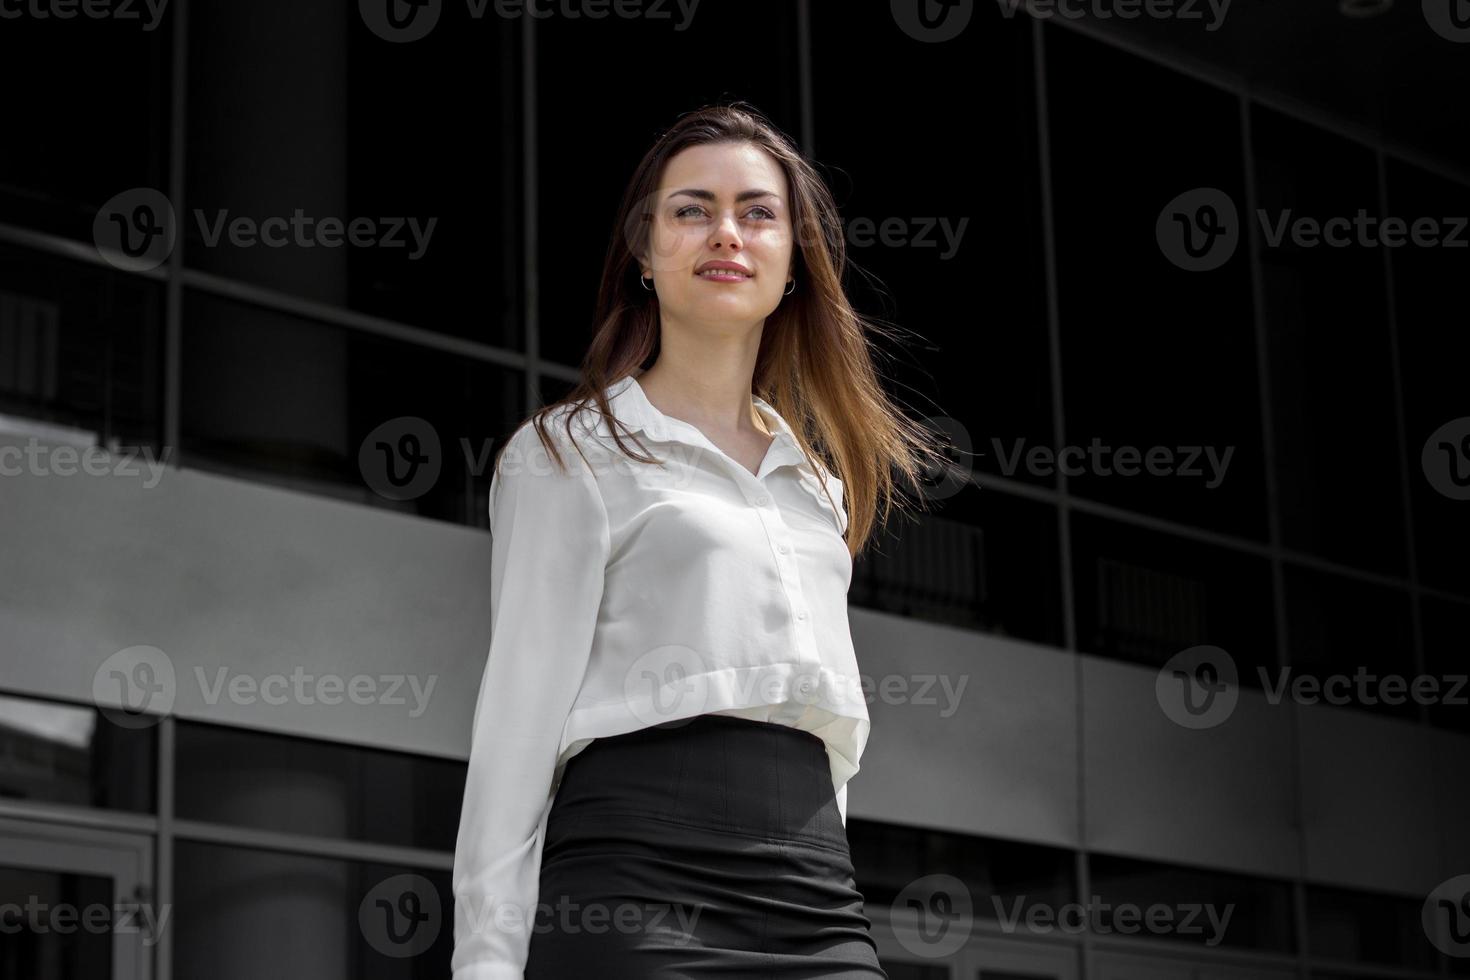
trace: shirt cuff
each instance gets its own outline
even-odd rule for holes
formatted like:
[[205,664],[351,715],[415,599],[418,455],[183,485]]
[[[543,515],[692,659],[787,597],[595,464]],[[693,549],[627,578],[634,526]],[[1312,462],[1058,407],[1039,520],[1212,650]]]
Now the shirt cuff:
[[524,980],[523,970],[513,964],[492,962],[466,964],[452,973],[452,980]]

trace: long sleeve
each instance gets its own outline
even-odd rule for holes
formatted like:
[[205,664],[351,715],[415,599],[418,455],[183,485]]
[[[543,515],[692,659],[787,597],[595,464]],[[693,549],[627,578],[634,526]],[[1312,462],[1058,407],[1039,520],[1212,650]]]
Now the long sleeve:
[[535,918],[545,820],[552,800],[552,782],[564,727],[586,671],[604,585],[604,573],[610,546],[608,517],[594,475],[572,445],[559,438],[565,473],[546,454],[532,426],[526,423],[510,440],[493,475],[490,496],[492,547],[490,648],[473,717],[471,748],[453,867],[454,921],[453,980],[522,980]]

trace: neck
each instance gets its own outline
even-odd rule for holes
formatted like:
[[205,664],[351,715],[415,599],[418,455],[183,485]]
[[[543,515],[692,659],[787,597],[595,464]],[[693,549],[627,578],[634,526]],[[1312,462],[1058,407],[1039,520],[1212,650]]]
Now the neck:
[[754,405],[751,397],[753,373],[760,336],[759,328],[739,337],[704,337],[690,341],[690,331],[665,329],[662,334],[660,354],[656,362],[636,378],[649,399],[660,412],[695,425],[703,430],[735,434],[746,433],[772,434]]

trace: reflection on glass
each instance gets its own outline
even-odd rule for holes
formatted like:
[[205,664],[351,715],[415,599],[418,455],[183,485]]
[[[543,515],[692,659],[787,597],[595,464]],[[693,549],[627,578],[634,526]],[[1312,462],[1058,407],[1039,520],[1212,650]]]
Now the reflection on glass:
[[516,303],[520,273],[520,226],[510,168],[518,163],[519,141],[486,136],[519,132],[517,19],[488,15],[469,22],[465,5],[447,5],[437,30],[412,43],[389,43],[370,29],[357,4],[276,2],[204,4],[190,11],[185,164],[190,212],[179,221],[184,261],[191,268],[310,300],[497,346],[519,346]]
[[1326,703],[1372,711],[1403,718],[1416,718],[1419,710],[1409,684],[1415,676],[1410,600],[1406,591],[1288,564],[1283,568],[1292,682],[1304,677],[1313,679],[1318,686],[1304,686],[1301,690]]
[[1234,661],[1241,684],[1260,685],[1260,670],[1276,667],[1269,564],[1263,558],[1074,511],[1073,516],[1073,569],[1079,645],[1083,651],[1155,667],[1161,666],[1173,656],[1198,644],[1223,648]]
[[880,958],[880,965],[890,980],[950,980],[952,973],[947,966],[940,964],[923,964]]
[[154,728],[128,729],[111,724],[94,708],[9,696],[0,696],[0,798],[144,812],[152,812],[154,796]]
[[1075,864],[1071,852],[1049,847],[856,819],[851,819],[846,827],[857,883],[869,907],[892,905],[910,884],[929,875],[951,874],[965,884],[975,917],[995,920],[1017,915],[1023,924],[1033,908],[1054,910],[1075,899]]
[[1111,933],[1196,943],[1213,947],[1240,947],[1284,953],[1295,951],[1290,883],[1283,881],[1097,854],[1088,857],[1096,908],[1094,929]]
[[1307,921],[1309,944],[1313,958],[1329,961],[1389,964],[1420,969],[1433,969],[1438,957],[1424,933],[1421,918],[1423,900],[1342,889],[1308,886],[1306,891]]
[[522,413],[523,375],[481,361],[188,291],[184,297],[182,452],[190,464],[365,504],[473,526],[488,526],[489,461],[494,435],[507,432]]
[[448,977],[453,943],[452,898],[448,871],[434,871],[183,842],[176,848],[176,884],[174,914],[174,973],[180,977],[207,977],[211,980],[260,980],[267,977],[324,980]]
[[[1264,108],[1252,108],[1252,132],[1258,187],[1257,203],[1269,228],[1262,230],[1261,261],[1283,540],[1285,546],[1337,561],[1394,574],[1406,571],[1405,533],[1383,256],[1380,248],[1325,243],[1355,239],[1335,230],[1358,214],[1379,215],[1377,166],[1371,149]],[[1323,241],[1295,233],[1306,221],[1334,229]]]
[[177,728],[176,813],[180,818],[277,831],[452,851],[460,813],[466,764],[403,753],[181,721]]
[[157,455],[161,443],[162,389],[162,291],[159,285],[107,268],[0,245],[0,413],[46,422],[91,435],[90,445],[147,446]]
[[893,520],[873,540],[854,566],[850,600],[855,605],[1041,643],[1062,644],[1060,569],[1056,511],[1053,505],[968,487],[928,512]]
[[113,975],[113,933],[97,923],[113,923],[114,889],[110,878],[27,868],[0,867],[0,977],[30,980],[105,980]]
[[[1212,189],[1211,214],[1230,204],[1244,214],[1239,105],[1236,96],[1044,20],[1056,226],[1056,259],[1066,441],[1069,452],[1069,490],[1078,496],[1179,523],[1264,540],[1267,529],[1259,381],[1250,272],[1243,243],[1208,272],[1188,269],[1165,231],[1199,215],[1201,206],[1180,198],[1199,188]],[[1150,92],[1145,99],[1100,94],[1094,80],[1105,78],[1109,93]]]

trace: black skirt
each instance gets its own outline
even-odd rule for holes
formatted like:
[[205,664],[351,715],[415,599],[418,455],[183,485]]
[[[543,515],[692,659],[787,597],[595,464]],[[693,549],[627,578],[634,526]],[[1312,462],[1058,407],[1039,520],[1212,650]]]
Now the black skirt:
[[548,817],[537,910],[524,977],[529,980],[578,978],[696,980],[704,978],[886,980],[855,883],[847,839],[834,794],[825,744],[815,736],[784,725],[709,714],[594,741],[569,761]]

